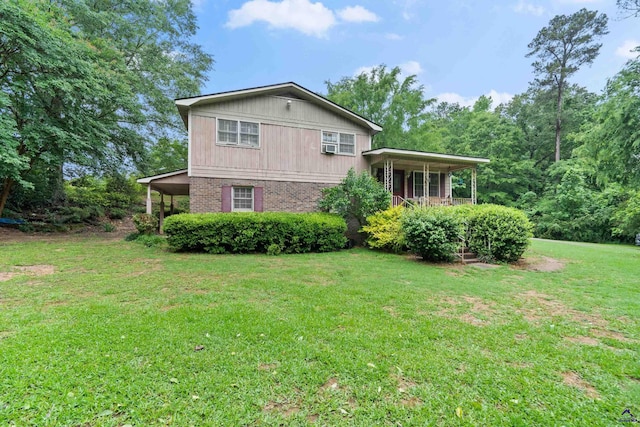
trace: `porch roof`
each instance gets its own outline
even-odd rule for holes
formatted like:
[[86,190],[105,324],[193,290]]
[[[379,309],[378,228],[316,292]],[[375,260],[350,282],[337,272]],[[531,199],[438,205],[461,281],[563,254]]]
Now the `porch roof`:
[[417,162],[437,163],[443,165],[448,165],[451,170],[468,168],[480,164],[485,164],[491,161],[486,158],[467,156],[462,156],[446,154],[425,152],[421,151],[390,148],[382,148],[365,151],[362,154],[371,158],[372,163],[382,159],[395,160],[408,163]]
[[148,185],[153,190],[161,192],[168,195],[189,195],[189,178],[186,169],[143,178],[137,180],[138,183]]

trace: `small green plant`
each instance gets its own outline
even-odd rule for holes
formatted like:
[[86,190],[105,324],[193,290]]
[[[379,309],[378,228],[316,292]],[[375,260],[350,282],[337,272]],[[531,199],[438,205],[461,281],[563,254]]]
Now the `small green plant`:
[[451,261],[460,244],[461,238],[465,232],[463,220],[454,211],[447,207],[422,208],[409,209],[402,217],[402,229],[406,238],[407,246],[410,251],[420,256],[425,260],[434,261]]
[[137,230],[140,234],[144,234],[149,235],[153,234],[157,231],[158,227],[158,220],[154,215],[146,214],[135,214],[132,218]]
[[404,211],[404,207],[398,205],[376,213],[367,218],[367,224],[361,230],[367,234],[366,245],[372,248],[395,252],[399,252],[406,249],[406,245],[403,232],[401,219]]
[[281,254],[282,253],[282,249],[281,246],[275,243],[272,244],[267,247],[267,255],[276,256]]
[[137,242],[142,244],[147,247],[157,247],[165,245],[167,241],[165,237],[159,235],[141,234],[134,240]]
[[106,232],[113,232],[117,229],[116,228],[113,224],[109,223],[103,223],[103,230]]
[[117,220],[122,219],[127,216],[127,212],[125,209],[119,208],[111,208],[108,213],[108,217],[112,219]]

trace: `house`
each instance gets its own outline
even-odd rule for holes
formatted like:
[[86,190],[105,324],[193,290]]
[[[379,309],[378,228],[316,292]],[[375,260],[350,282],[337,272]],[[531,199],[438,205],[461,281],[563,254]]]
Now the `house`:
[[[475,169],[478,164],[487,163],[488,159],[387,148],[372,149],[373,137],[383,129],[377,124],[291,81],[286,83],[180,99],[174,101],[188,131],[188,169],[140,179],[139,183],[147,185],[147,211],[151,213],[151,190],[160,191],[163,207],[165,195],[179,195],[190,195],[190,212],[273,211],[305,212],[315,210],[323,188],[337,185],[346,175],[348,170],[367,171],[378,178],[393,195],[394,205],[408,200],[429,205],[475,203]],[[451,174],[462,169],[472,169],[471,199],[454,199],[452,195]]]

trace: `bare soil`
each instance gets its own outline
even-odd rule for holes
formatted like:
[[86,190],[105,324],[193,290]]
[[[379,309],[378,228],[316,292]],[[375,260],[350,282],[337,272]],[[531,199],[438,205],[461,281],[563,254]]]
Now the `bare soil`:
[[600,396],[597,390],[593,386],[583,379],[577,373],[569,371],[561,373],[563,381],[566,385],[574,387],[579,389],[583,391],[589,398],[596,399],[600,399]]
[[544,272],[553,272],[562,270],[565,266],[565,263],[559,260],[544,256],[539,257],[535,257],[523,258],[518,261],[512,265],[513,268],[522,270]]

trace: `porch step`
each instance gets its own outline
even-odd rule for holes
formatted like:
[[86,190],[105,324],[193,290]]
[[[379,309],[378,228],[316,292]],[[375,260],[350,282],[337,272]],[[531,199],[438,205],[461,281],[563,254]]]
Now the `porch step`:
[[465,264],[477,263],[481,262],[481,260],[477,258],[477,254],[472,252],[471,252],[469,248],[465,247],[461,253],[461,262]]

